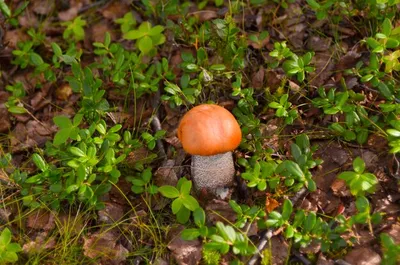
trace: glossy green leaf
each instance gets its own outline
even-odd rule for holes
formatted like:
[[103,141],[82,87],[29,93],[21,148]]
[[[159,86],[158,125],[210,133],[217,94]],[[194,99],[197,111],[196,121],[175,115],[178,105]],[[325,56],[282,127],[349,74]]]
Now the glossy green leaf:
[[180,193],[179,192],[175,187],[167,185],[163,186],[162,186],[158,189],[161,194],[165,197],[170,198],[174,198],[179,197]]
[[185,207],[192,211],[196,210],[199,206],[199,204],[196,199],[192,196],[191,195],[187,195],[182,198],[182,202]]
[[172,212],[175,214],[177,214],[181,208],[183,204],[183,200],[181,198],[177,198],[172,202],[171,206]]

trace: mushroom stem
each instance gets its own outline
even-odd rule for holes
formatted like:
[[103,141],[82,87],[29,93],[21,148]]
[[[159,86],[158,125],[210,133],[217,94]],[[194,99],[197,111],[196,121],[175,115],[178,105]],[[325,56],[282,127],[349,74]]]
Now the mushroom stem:
[[192,155],[192,159],[191,170],[194,187],[197,192],[205,190],[208,193],[221,197],[223,197],[223,192],[226,192],[227,188],[233,185],[235,169],[232,157],[232,152],[227,152],[225,153],[209,156]]

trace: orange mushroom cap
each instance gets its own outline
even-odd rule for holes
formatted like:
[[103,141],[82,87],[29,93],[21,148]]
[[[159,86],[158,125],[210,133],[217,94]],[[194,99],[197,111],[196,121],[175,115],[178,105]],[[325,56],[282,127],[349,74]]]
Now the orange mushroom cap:
[[192,155],[210,156],[234,150],[240,144],[242,136],[240,127],[234,116],[227,110],[221,106],[209,104],[204,104],[195,107],[186,113],[179,124],[178,133],[178,137],[180,140],[185,151]]

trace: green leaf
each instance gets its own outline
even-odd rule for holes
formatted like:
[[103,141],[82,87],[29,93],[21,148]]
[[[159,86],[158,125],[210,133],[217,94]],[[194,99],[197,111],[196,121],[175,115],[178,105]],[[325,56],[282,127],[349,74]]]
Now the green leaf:
[[200,207],[198,207],[198,208],[194,210],[193,215],[195,224],[199,227],[201,227],[205,225],[205,221],[206,219],[204,210]]
[[160,34],[164,31],[164,27],[160,25],[158,25],[152,28],[151,29],[148,33],[150,36],[155,36]]
[[174,187],[172,186],[167,185],[159,187],[159,191],[164,197],[171,198],[176,198],[180,196],[180,194],[178,190]]
[[11,11],[8,6],[5,2],[4,0],[0,0],[0,9],[1,13],[3,13],[8,19],[11,15]]
[[222,64],[215,64],[210,66],[210,70],[217,71],[222,71],[226,69],[226,66]]
[[187,195],[182,198],[183,205],[188,209],[192,211],[196,210],[199,206],[199,204],[196,199],[192,196],[191,195]]
[[58,145],[65,143],[68,139],[70,135],[71,131],[71,129],[69,128],[65,128],[60,130],[59,130],[54,137],[53,142],[53,144],[57,146]]
[[54,123],[60,128],[62,129],[67,128],[73,127],[72,126],[72,124],[69,118],[65,116],[57,116],[53,118]]
[[76,147],[70,147],[69,150],[72,154],[80,157],[85,157],[86,155],[82,150]]
[[356,201],[356,207],[359,212],[368,212],[369,214],[370,209],[369,202],[367,198],[363,196],[359,196]]
[[180,198],[176,198],[172,203],[171,205],[172,211],[175,214],[177,214],[180,210],[182,206],[183,202],[184,201]]
[[294,228],[292,226],[288,225],[286,228],[285,233],[285,237],[288,238],[292,238],[294,235]]
[[339,174],[338,178],[341,179],[346,180],[344,181],[349,182],[353,179],[357,177],[357,174],[354,172],[350,171],[346,171]]
[[60,56],[62,55],[62,51],[60,47],[57,43],[53,42],[51,44],[53,51],[56,56]]
[[63,189],[62,183],[56,183],[51,185],[50,184],[49,190],[54,193],[60,193]]
[[390,36],[391,34],[392,29],[392,25],[390,19],[386,18],[385,18],[382,24],[382,33],[386,35],[386,36]]
[[199,237],[200,236],[200,232],[199,229],[195,229],[191,228],[193,229],[184,229],[181,233],[181,238],[185,240],[193,240]]
[[180,192],[183,195],[189,195],[190,193],[191,188],[192,186],[192,182],[190,181],[186,181],[181,185]]
[[308,232],[310,232],[314,227],[316,223],[316,214],[314,212],[310,212],[306,218],[304,224],[304,230]]
[[133,40],[141,38],[146,35],[146,32],[142,32],[138,30],[133,30],[128,32],[123,35],[123,38],[129,40]]
[[388,99],[390,99],[394,96],[393,95],[389,88],[384,82],[380,82],[378,85],[378,89],[383,96]]
[[372,47],[370,48],[374,49],[378,47],[380,47],[380,43],[378,41],[371,37],[368,37],[366,41],[369,47]]
[[11,241],[11,235],[12,237],[11,231],[7,228],[5,228],[2,232],[0,236],[0,245],[5,246],[7,246]]
[[145,36],[144,37],[139,40],[138,40],[137,44],[140,51],[144,54],[148,54],[153,47],[153,42],[150,36]]
[[13,263],[17,261],[18,261],[18,255],[14,252],[6,251],[8,252],[5,252],[2,256],[2,257],[4,260],[4,261]]
[[6,248],[8,250],[6,251],[14,252],[18,252],[22,251],[22,249],[20,245],[16,243],[11,243],[9,244],[8,244]]
[[354,171],[360,174],[364,172],[365,168],[365,164],[363,160],[359,157],[358,157],[353,161],[353,165]]
[[289,220],[291,214],[293,210],[293,206],[291,201],[287,199],[286,198],[283,204],[282,211],[282,219],[285,221]]
[[282,164],[285,163],[285,168],[288,172],[297,177],[300,179],[304,179],[304,174],[303,172],[297,163],[294,162],[289,160],[287,160],[282,163]]
[[232,226],[228,226],[230,225],[225,226],[222,222],[217,222],[216,225],[217,228],[222,237],[227,241],[234,243],[236,239],[236,233]]
[[140,186],[142,187],[146,185],[146,183],[141,179],[140,179],[135,178],[131,180],[131,183],[135,186]]
[[319,3],[314,0],[307,0],[307,2],[310,6],[311,8],[315,10],[319,10],[321,6],[320,5]]
[[35,165],[43,172],[46,171],[48,167],[47,166],[46,162],[44,160],[39,154],[36,153],[32,155],[33,163],[34,161]]
[[145,183],[149,183],[151,179],[152,175],[151,168],[147,168],[142,172],[141,176],[143,180]]
[[33,65],[38,66],[42,65],[44,62],[40,55],[36,53],[32,52],[30,54],[30,60]]
[[8,108],[8,110],[10,113],[17,114],[23,114],[27,112],[27,111],[24,107],[20,106],[12,106]]
[[190,216],[190,212],[187,208],[183,207],[181,207],[180,211],[177,213],[176,218],[177,216],[177,221],[182,224],[184,224],[188,221]]
[[132,192],[134,192],[136,194],[140,194],[144,192],[144,187],[142,186],[134,186],[134,184],[131,188]]
[[71,185],[66,189],[66,191],[68,194],[73,192],[74,191],[78,190],[79,188],[79,186],[75,184]]
[[390,135],[391,135],[395,137],[400,137],[400,131],[393,129],[388,129],[386,132]]
[[271,108],[277,109],[282,108],[282,105],[277,102],[272,102],[267,105]]

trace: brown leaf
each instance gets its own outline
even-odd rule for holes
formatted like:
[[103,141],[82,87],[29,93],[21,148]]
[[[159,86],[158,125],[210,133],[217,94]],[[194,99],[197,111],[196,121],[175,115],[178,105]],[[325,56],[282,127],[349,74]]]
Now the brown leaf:
[[101,258],[103,260],[112,262],[112,264],[118,264],[123,261],[125,261],[128,254],[128,250],[121,245],[122,244],[117,243],[117,239],[116,235],[111,232],[107,232],[103,233],[102,232],[98,232],[87,237],[83,237],[84,241],[83,247],[84,251],[84,255],[88,257],[93,259],[97,258]]
[[320,52],[317,52],[313,58],[311,63],[316,67],[315,71],[309,74],[309,79],[311,80],[311,84],[318,87],[323,85],[329,78],[333,73],[333,72],[335,65],[329,52],[324,53]]
[[237,217],[236,213],[233,210],[228,203],[228,202],[220,200],[214,199],[209,202],[208,203],[205,208],[207,215],[209,221],[214,224],[218,221],[222,221],[225,219],[229,220],[231,222],[235,222]]
[[273,93],[281,86],[283,75],[279,74],[276,70],[267,70],[265,78],[266,82],[266,86],[270,88],[271,93]]
[[64,84],[58,87],[57,88],[55,92],[56,98],[59,100],[64,100],[64,101],[68,99],[72,94],[72,89],[69,84]]
[[359,248],[351,250],[345,257],[344,260],[349,263],[353,265],[377,265],[381,264],[381,257],[374,251],[370,248],[364,247],[363,248]]
[[126,2],[127,1],[112,1],[100,10],[101,13],[105,18],[113,20],[123,17],[126,13],[130,11],[129,3],[128,5]]
[[326,192],[330,189],[332,184],[335,180],[339,171],[341,166],[349,160],[349,156],[345,149],[338,144],[332,142],[322,141],[318,143],[319,147],[314,156],[321,158],[324,162],[322,165],[318,167],[315,173],[315,180],[318,188]]
[[47,232],[42,232],[37,235],[35,239],[28,242],[24,244],[22,248],[24,253],[28,254],[36,254],[46,250],[52,249],[56,246],[56,242],[54,237],[51,237],[47,239],[46,238],[48,234]]
[[252,86],[257,89],[258,88],[263,88],[265,72],[264,68],[261,66],[259,70],[255,73],[253,74],[251,79],[252,81]]
[[33,12],[40,15],[47,15],[53,11],[55,7],[55,1],[45,1],[45,2],[41,0],[33,0],[35,1],[31,1],[32,7]]
[[157,170],[155,174],[155,182],[157,186],[161,186],[166,185],[176,186],[177,182],[178,182],[178,178],[175,171],[175,160],[169,159],[165,161],[164,161],[162,165]]
[[398,223],[394,224],[393,224],[388,231],[384,231],[390,236],[391,236],[395,243],[395,244],[399,245],[400,243],[400,224]]
[[332,40],[332,38],[322,38],[318,36],[310,36],[307,43],[307,49],[315,51],[315,52],[326,51],[328,50],[331,44]]
[[104,41],[105,34],[107,31],[110,35],[112,41],[115,40],[115,32],[113,28],[109,22],[105,21],[99,21],[101,22],[91,25],[89,32],[91,36],[91,42],[99,42],[103,43]]
[[6,31],[5,37],[4,38],[4,42],[9,44],[6,45],[10,48],[15,49],[17,48],[17,43],[26,41],[30,38],[23,30],[19,28],[20,29],[10,30]]
[[346,69],[350,69],[355,66],[361,56],[361,54],[354,50],[351,50],[339,59],[338,63],[336,64],[335,69],[337,71],[341,71]]
[[48,211],[42,210],[35,210],[35,211],[28,215],[27,222],[27,227],[34,229],[39,230],[49,231],[55,228],[55,217],[53,213]]
[[199,264],[202,256],[201,253],[202,245],[199,239],[189,241],[181,239],[181,232],[184,228],[183,226],[179,226],[179,227],[171,231],[169,237],[173,237],[167,247],[172,253],[172,255],[177,263],[180,265],[194,265]]
[[123,207],[120,205],[115,203],[105,202],[105,208],[99,211],[98,214],[99,218],[99,222],[103,223],[110,224],[117,222],[123,218],[124,214]]
[[0,133],[6,133],[10,130],[11,126],[11,125],[9,117],[9,113],[6,107],[2,104],[0,106],[0,115],[1,119],[0,126]]
[[64,11],[62,11],[58,12],[58,18],[62,21],[70,21],[77,17],[79,10],[83,5],[83,4],[81,1],[77,0],[73,0],[71,1],[70,2],[70,8]]
[[331,188],[333,192],[336,196],[343,197],[347,197],[351,196],[350,190],[348,189],[345,181],[341,179],[335,179],[331,186]]
[[22,26],[24,28],[37,28],[38,24],[38,20],[36,16],[32,11],[30,8],[27,8],[22,14],[18,16],[18,21],[21,27]]
[[218,17],[217,11],[208,9],[209,10],[202,10],[196,11],[190,14],[196,17],[198,17],[199,21],[199,22],[203,22],[211,20]]
[[276,209],[279,206],[279,202],[274,199],[275,198],[270,197],[270,194],[267,193],[266,199],[266,203],[265,207],[268,214],[269,213]]
[[283,238],[278,236],[275,236],[271,238],[271,246],[272,244],[271,250],[272,260],[272,264],[277,265],[281,265],[286,264],[286,260],[289,254],[289,246],[288,244]]

